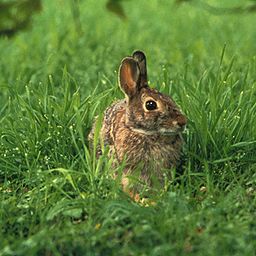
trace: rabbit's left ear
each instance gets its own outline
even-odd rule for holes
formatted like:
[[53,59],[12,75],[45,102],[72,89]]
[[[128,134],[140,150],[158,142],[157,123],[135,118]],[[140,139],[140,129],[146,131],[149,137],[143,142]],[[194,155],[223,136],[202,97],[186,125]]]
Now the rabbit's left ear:
[[147,73],[146,58],[145,54],[141,51],[137,50],[139,51],[135,51],[132,56],[138,63],[140,71],[140,86],[141,88],[146,87],[148,87]]
[[128,97],[131,98],[136,95],[139,91],[140,79],[140,71],[137,60],[136,62],[132,57],[127,57],[122,60],[119,71],[119,78],[120,86],[121,88]]

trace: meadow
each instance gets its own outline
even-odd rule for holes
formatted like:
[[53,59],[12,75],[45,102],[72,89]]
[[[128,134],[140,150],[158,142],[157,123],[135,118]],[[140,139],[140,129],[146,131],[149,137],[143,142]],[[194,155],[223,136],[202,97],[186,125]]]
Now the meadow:
[[[10,38],[0,38],[0,236],[0,255],[204,255],[255,255],[256,247],[256,46],[255,13],[241,14],[216,15],[186,3],[176,6],[173,1],[157,0],[123,1],[123,5],[127,18],[123,20],[105,9],[106,1],[80,0],[80,18],[75,14],[70,1],[58,0],[54,1],[44,0],[42,12],[34,16],[31,28]],[[147,54],[150,85],[171,96],[181,108],[188,118],[187,128],[183,135],[185,143],[183,151],[182,170],[172,170],[172,178],[166,187],[151,194],[150,200],[155,204],[137,203],[123,192],[119,183],[111,178],[111,165],[105,154],[96,160],[95,152],[89,152],[87,137],[95,116],[100,115],[110,103],[124,96],[118,87],[117,74],[121,59],[137,49],[141,49]],[[243,1],[216,1],[209,1],[219,6],[238,3]]]

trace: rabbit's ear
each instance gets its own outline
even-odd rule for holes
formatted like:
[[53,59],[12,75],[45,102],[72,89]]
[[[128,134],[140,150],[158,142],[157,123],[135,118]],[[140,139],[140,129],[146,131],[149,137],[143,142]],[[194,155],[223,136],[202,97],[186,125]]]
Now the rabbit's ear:
[[142,87],[146,87],[148,86],[147,77],[147,71],[146,62],[146,58],[145,54],[141,51],[135,51],[132,56],[138,63],[140,70],[140,77],[141,75],[140,86]]
[[119,77],[120,87],[129,98],[133,97],[138,91],[139,90],[140,78],[140,72],[138,64],[134,59],[130,57],[127,57],[123,59],[119,70]]

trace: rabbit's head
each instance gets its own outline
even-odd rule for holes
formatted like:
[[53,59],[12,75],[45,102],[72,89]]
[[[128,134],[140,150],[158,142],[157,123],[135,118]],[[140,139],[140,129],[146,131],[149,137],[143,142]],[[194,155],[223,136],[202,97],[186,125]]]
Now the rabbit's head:
[[133,53],[132,57],[127,57],[122,60],[119,71],[119,80],[120,86],[126,96],[127,101],[126,112],[126,125],[131,129],[137,132],[147,135],[161,134],[162,135],[175,135],[183,130],[187,121],[186,117],[182,114],[173,100],[169,97],[148,86],[147,78],[146,59],[144,53],[140,51],[137,51]]

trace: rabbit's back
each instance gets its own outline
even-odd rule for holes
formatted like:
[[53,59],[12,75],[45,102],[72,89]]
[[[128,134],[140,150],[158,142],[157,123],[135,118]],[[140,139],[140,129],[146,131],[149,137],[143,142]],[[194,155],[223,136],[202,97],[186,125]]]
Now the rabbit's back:
[[125,124],[125,111],[126,103],[125,99],[118,101],[114,103],[105,110],[103,120],[101,131],[101,136],[103,139],[105,147],[106,146],[114,146],[116,134],[120,127],[124,126]]

